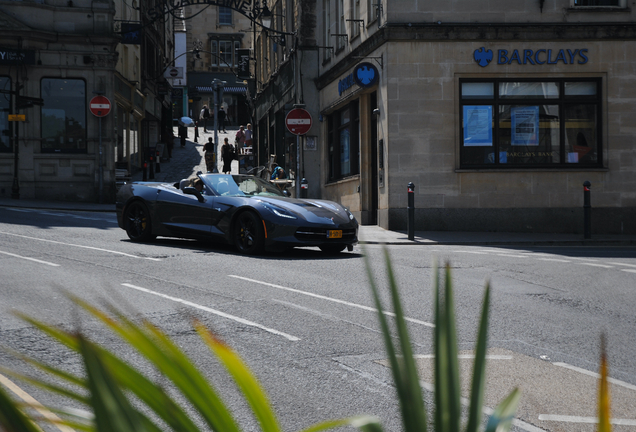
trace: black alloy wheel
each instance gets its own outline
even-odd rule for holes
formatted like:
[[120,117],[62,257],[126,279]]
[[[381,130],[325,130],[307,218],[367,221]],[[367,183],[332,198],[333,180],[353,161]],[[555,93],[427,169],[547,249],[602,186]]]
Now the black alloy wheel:
[[264,244],[264,232],[261,219],[253,213],[249,211],[245,211],[238,215],[234,225],[234,232],[233,239],[236,246],[240,253],[251,255],[260,253],[262,251]]
[[337,244],[333,244],[331,245],[325,245],[319,246],[322,252],[326,253],[327,254],[335,254],[339,253],[345,249],[346,245]]
[[126,232],[130,239],[135,242],[145,242],[154,240],[155,237],[152,233],[152,227],[149,212],[145,204],[139,201],[136,201],[128,205],[124,218],[126,223]]

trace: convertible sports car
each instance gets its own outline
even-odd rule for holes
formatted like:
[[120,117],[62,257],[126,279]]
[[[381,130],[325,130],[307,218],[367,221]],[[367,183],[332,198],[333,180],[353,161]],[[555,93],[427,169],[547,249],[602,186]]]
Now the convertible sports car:
[[275,185],[258,177],[243,175],[197,174],[204,184],[201,192],[185,181],[175,184],[152,182],[133,182],[120,187],[116,201],[118,223],[132,241],[141,242],[154,240],[157,236],[204,239],[214,239],[233,245],[243,254],[256,254],[265,250],[279,250],[299,246],[316,246],[326,253],[338,253],[345,249],[352,250],[357,241],[358,223],[349,210],[334,202],[322,200],[289,198]]

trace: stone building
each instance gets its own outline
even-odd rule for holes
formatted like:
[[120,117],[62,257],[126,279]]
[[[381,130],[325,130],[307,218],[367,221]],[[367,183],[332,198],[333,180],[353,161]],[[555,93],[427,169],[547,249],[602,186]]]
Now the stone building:
[[[171,106],[160,93],[161,82],[155,77],[163,68],[165,58],[170,56],[171,25],[163,22],[140,24],[141,17],[149,2],[127,4],[128,11],[117,10],[125,3],[96,0],[34,0],[0,2],[0,130],[0,196],[41,199],[114,202],[116,182],[115,170],[119,162],[131,169],[131,160],[138,169],[141,164],[142,147],[159,140],[158,131],[163,108]],[[106,105],[98,107],[103,117],[91,113],[91,100],[100,94],[110,100],[110,110],[106,116]],[[121,24],[137,22],[138,39],[134,42],[124,40]]]
[[544,232],[583,232],[583,182],[591,181],[593,233],[636,233],[636,130],[632,116],[636,110],[636,63],[633,58],[636,33],[633,8],[623,0],[558,0],[554,2],[454,1],[413,2],[362,0],[321,0],[318,7],[319,45],[332,45],[334,50],[320,50],[318,86],[321,122],[318,143],[321,197],[347,204],[363,223],[376,223],[388,229],[406,229],[408,182],[415,183],[416,230],[474,230]]

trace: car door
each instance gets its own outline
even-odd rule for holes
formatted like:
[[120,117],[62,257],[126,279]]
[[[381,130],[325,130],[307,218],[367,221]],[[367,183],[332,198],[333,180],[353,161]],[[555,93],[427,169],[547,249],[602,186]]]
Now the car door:
[[174,191],[164,189],[158,194],[156,204],[156,214],[162,225],[174,235],[193,236],[206,236],[210,235],[213,222],[213,195],[202,194],[204,202],[200,202],[195,195],[189,195],[178,189]]

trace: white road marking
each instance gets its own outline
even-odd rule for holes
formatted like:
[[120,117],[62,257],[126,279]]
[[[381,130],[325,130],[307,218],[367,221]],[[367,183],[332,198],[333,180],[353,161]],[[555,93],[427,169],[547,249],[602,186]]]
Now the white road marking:
[[22,256],[6,252],[0,251],[0,254],[4,254],[10,256],[22,259],[28,260],[47,265],[57,267],[61,265],[57,264],[32,258]]
[[[504,355],[486,355],[486,360],[512,360],[513,358],[512,356]],[[413,357],[417,359],[432,359],[436,357],[432,354],[426,354],[424,355],[414,355]],[[474,359],[476,355],[472,354],[461,354],[457,355],[458,359]]]
[[[537,419],[544,421],[571,422],[569,423],[590,423],[594,424],[598,423],[598,418],[596,417],[566,416],[562,415],[553,415],[541,414]],[[636,420],[626,419],[622,419],[610,418],[610,423],[616,425],[636,426]]]
[[636,273],[636,269],[621,269],[621,271],[625,272]]
[[489,252],[481,251],[467,251],[469,250],[463,251],[459,251],[453,251],[453,253],[465,253],[474,254],[487,255],[493,252],[487,251]]
[[635,267],[636,269],[636,265],[634,264],[621,263],[615,262],[609,262],[608,264],[616,265],[620,266]]
[[39,210],[33,209],[8,208],[7,208],[6,209],[11,211],[22,212],[35,213],[47,215],[65,217],[69,217],[77,219],[91,220],[98,221],[112,221],[108,218],[104,217],[104,218],[89,217],[77,215],[72,213],[57,213],[47,212]]
[[[349,302],[342,300],[307,292],[291,288],[269,283],[244,277],[236,275],[227,275],[230,277],[239,279],[275,288],[287,291],[309,296],[357,308],[372,312],[377,313],[377,309],[362,305]],[[422,325],[430,327],[434,327],[434,324],[415,319],[413,318],[405,317],[405,320]],[[392,312],[384,311],[384,314],[393,317],[396,315]]]
[[235,321],[250,326],[255,327],[276,335],[282,336],[291,341],[299,341],[299,338],[277,330],[269,328],[257,323],[238,317],[204,306],[182,299],[157,292],[127,283],[122,283],[121,285],[143,292],[151,294],[173,301],[195,308]]
[[505,254],[500,253],[496,254],[496,255],[504,257],[521,258],[528,258],[528,256],[527,255],[523,255]]
[[572,261],[562,259],[550,258],[537,258],[537,260],[555,262],[569,263]]
[[[515,418],[512,422],[514,426],[516,426],[529,432],[545,432],[545,430],[523,421]],[[433,393],[435,389],[434,390],[434,385],[420,380],[420,385],[426,390]],[[490,408],[486,406],[483,406],[482,410],[484,414],[490,416],[494,413],[494,409]],[[469,399],[461,396],[460,400],[463,405],[467,406],[471,405]]]
[[154,261],[161,261],[161,259],[148,257],[142,257],[117,251],[88,246],[67,243],[51,240],[38,238],[16,234],[5,232],[0,232],[1,234],[23,238],[40,241],[68,246],[76,247],[94,250],[121,255],[133,258],[140,259],[144,259]]
[[61,424],[57,424],[57,422],[62,422],[62,419],[47,409],[29,394],[22,389],[6,377],[0,374],[0,383],[2,384],[10,390],[17,396],[36,410],[45,418],[48,420],[62,432],[76,432],[71,428]]
[[576,263],[578,264],[590,266],[596,267],[607,268],[614,268],[614,266],[601,264],[593,263],[582,262],[580,263]]
[[[600,375],[598,373],[586,370],[566,363],[558,362],[554,362],[553,365],[566,368],[595,378],[600,378]],[[635,385],[622,381],[612,378],[608,378],[608,382],[617,385],[636,391],[636,385]]]

